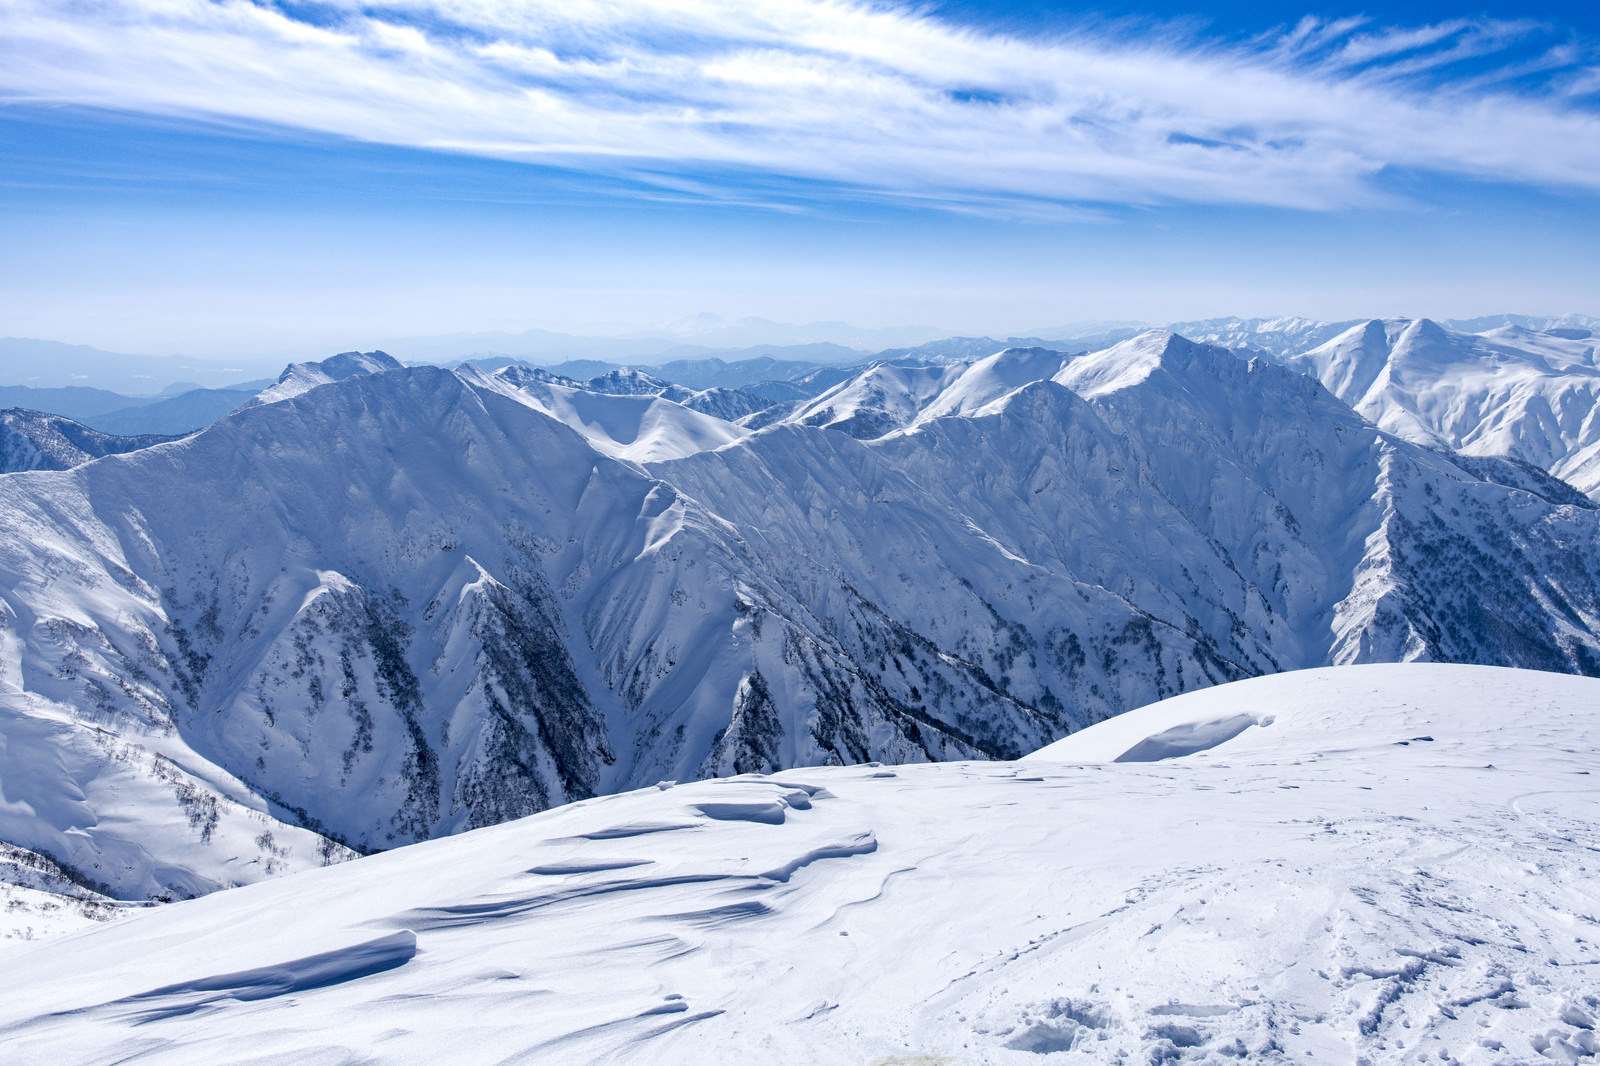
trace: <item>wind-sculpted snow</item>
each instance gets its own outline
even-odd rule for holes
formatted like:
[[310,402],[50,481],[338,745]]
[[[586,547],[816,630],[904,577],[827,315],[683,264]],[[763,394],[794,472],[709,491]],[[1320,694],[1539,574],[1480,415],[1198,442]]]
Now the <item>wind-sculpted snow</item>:
[[867,410],[815,427],[798,418],[758,432],[690,409],[636,373],[578,388],[536,372],[373,368],[235,413],[195,436],[63,472],[0,477],[0,791],[0,839],[54,864],[97,896],[129,900],[184,896],[477,827],[653,782],[824,765],[1012,758],[1130,707],[1247,676],[1322,664],[1430,658],[1600,674],[1600,520],[1592,507],[1540,473],[1504,461],[1437,454],[1377,430],[1305,375],[1160,332],[1090,356],[1023,348],[940,368],[873,367],[856,384],[907,388],[878,406],[885,432],[857,440]]
[[[7,948],[7,967],[25,975],[0,1002],[0,1042],[17,1061],[639,1062],[1035,1063],[1582,1062],[1596,1058],[1600,895],[1592,875],[1598,680],[1478,667],[1410,664],[1333,668],[1254,679],[1179,697],[1097,725],[1018,762],[806,768],[773,775],[656,786],[155,910],[66,940]],[[1213,743],[1151,763],[1116,759],[1183,729]]]

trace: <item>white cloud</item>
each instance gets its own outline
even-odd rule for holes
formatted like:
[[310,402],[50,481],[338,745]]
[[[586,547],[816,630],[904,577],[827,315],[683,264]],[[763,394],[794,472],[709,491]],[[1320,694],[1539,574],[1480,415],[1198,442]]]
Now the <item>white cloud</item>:
[[[0,0],[0,95],[21,99],[269,123],[366,140],[620,172],[672,172],[738,199],[749,191],[711,175],[742,173],[821,181],[958,210],[1009,208],[1033,213],[1057,204],[1195,202],[1331,208],[1376,200],[1373,176],[1386,167],[1416,168],[1516,183],[1600,188],[1600,116],[1574,87],[1593,84],[1583,55],[1548,48],[1532,65],[1516,51],[1538,33],[1528,25],[1461,20],[1406,30],[1309,19],[1273,38],[1233,45],[1208,44],[1171,32],[1141,40],[1093,33],[1043,39],[985,34],[904,10],[852,0],[397,0],[386,3],[322,2],[322,25],[248,0]],[[1494,73],[1497,61],[1509,77],[1544,70],[1550,89],[1513,92]]]

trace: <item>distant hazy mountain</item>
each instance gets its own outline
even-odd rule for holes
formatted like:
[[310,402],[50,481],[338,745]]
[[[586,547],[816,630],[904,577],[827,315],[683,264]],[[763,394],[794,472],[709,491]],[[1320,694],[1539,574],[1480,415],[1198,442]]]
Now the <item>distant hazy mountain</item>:
[[82,386],[73,386],[58,388],[35,388],[28,386],[0,386],[0,406],[47,412],[83,422],[94,417],[156,402],[154,397],[134,397],[106,390]]
[[714,314],[702,313],[635,334],[640,338],[673,337],[684,343],[713,348],[748,349],[758,346],[834,346],[871,352],[891,347],[918,344],[941,337],[945,331],[926,326],[904,326],[864,328],[837,321],[823,321],[800,324],[779,323],[765,318],[749,317],[731,321]]
[[1562,316],[1533,316],[1517,314],[1500,314],[1467,319],[1445,319],[1440,324],[1448,329],[1461,332],[1480,333],[1498,329],[1505,326],[1517,326],[1527,330],[1557,333],[1564,331],[1593,332],[1600,329],[1600,318],[1579,314],[1570,314]]
[[867,361],[870,357],[865,353],[851,349],[835,349],[825,353],[807,356],[818,346],[804,346],[800,348],[756,349],[753,354],[737,353],[670,360],[652,368],[659,377],[694,388],[727,387],[740,388],[771,381],[793,381],[819,371]]
[[20,385],[42,388],[85,386],[137,396],[153,396],[175,382],[191,382],[210,388],[227,386],[248,378],[260,377],[270,366],[257,357],[211,360],[188,356],[153,356],[108,352],[86,346],[34,339],[0,338],[0,385]]
[[0,387],[0,403],[8,403],[15,407],[66,417],[107,434],[120,436],[175,435],[194,431],[207,425],[251,399],[269,381],[248,383],[243,387],[224,389],[191,388],[168,392],[160,397],[136,397],[83,387],[38,389],[22,386]]
[[251,400],[258,392],[254,389],[194,389],[137,406],[86,417],[85,422],[104,432],[125,435],[154,434],[178,435],[200,429]]
[[1133,320],[1105,320],[1093,319],[1073,322],[1031,330],[1030,334],[1037,337],[1060,338],[1090,337],[1129,331],[1135,334],[1151,328],[1149,323]]
[[761,358],[820,363],[855,362],[881,349],[911,339],[918,343],[939,336],[939,331],[919,328],[864,330],[837,323],[821,323],[797,328],[753,318],[729,324],[713,316],[668,328],[616,337],[582,336],[534,329],[520,333],[488,332],[384,340],[382,347],[409,362],[449,363],[489,356],[509,357],[546,365],[585,360],[625,364],[653,365],[684,359],[720,358],[730,362]]
[[875,356],[876,360],[909,364],[922,363],[934,364],[977,360],[1007,348],[1048,347],[1051,343],[1036,337],[1012,337],[1002,341],[987,337],[956,336],[943,338],[912,347],[893,348],[882,351]]
[[1280,357],[1303,352],[1338,335],[1355,323],[1351,321],[1329,323],[1297,317],[1284,317],[1273,319],[1251,318],[1225,318],[1173,323],[1167,329],[1193,340],[1238,350],[1261,352]]

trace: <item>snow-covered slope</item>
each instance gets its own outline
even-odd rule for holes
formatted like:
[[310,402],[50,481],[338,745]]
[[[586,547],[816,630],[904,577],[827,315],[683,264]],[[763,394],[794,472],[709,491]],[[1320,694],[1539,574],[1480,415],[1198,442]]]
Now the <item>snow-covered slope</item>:
[[1120,349],[1063,362],[1053,353],[1014,352],[958,368],[904,424],[876,441],[794,423],[753,433],[658,395],[617,396],[499,373],[414,368],[362,374],[238,412],[191,438],[66,471],[0,478],[0,761],[0,836],[123,898],[192,894],[342,857],[340,845],[377,850],[656,781],[821,764],[1013,757],[1132,706],[1243,676],[1330,663],[1426,658],[1600,673],[1600,520],[1592,507],[1519,472],[1433,453],[1378,431],[1302,374],[1154,333]]
[[1384,428],[1412,440],[1477,456],[1509,456],[1550,472],[1591,496],[1600,492],[1600,340],[1587,329],[1564,329],[1552,334],[1510,324],[1479,334],[1453,332],[1425,319],[1366,322],[1354,326],[1322,345],[1284,361],[1314,376],[1355,409]]
[[17,1061],[640,1062],[782,1061],[887,1063],[1327,1062],[1487,1064],[1593,1060],[1600,1003],[1592,972],[1600,953],[1592,838],[1600,807],[1592,780],[1600,681],[1519,671],[1415,664],[1326,669],[1241,682],[1134,712],[1016,763],[835,767],[652,788],[152,911],[55,942],[7,949],[9,972],[28,975],[0,998],[0,1041]]
[[926,406],[936,400],[966,370],[966,363],[933,364],[903,364],[886,362],[875,364],[798,407],[785,421],[800,425],[836,429],[859,439],[873,439],[911,423]]
[[[583,381],[561,376],[543,368],[516,365],[496,369],[491,373],[469,366],[462,367],[461,371],[468,380],[502,391],[510,388],[525,391],[529,398],[541,397],[540,406],[583,433],[590,424],[575,415],[571,403],[550,402],[543,385],[610,396],[657,397],[721,421],[736,422],[750,415],[772,408],[779,401],[737,388],[716,386],[696,390],[632,368],[618,368]],[[727,438],[717,439],[714,433],[706,442],[725,443]],[[690,424],[702,424],[701,420],[689,419]],[[601,438],[610,441],[610,434],[603,433]]]
[[969,414],[1030,382],[1050,378],[1071,357],[1063,352],[1041,348],[1006,348],[972,360],[929,363],[877,362],[784,414],[780,422],[840,430],[859,439],[875,439],[934,418]]
[[[1244,674],[1330,662],[1380,661],[1410,658],[1495,662],[1591,672],[1592,622],[1561,622],[1540,590],[1552,573],[1574,576],[1573,563],[1589,571],[1580,598],[1598,606],[1593,531],[1572,538],[1573,527],[1594,530],[1595,514],[1563,491],[1547,496],[1484,482],[1498,470],[1463,471],[1440,456],[1378,432],[1314,383],[1264,360],[1245,362],[1220,349],[1153,332],[1109,351],[1074,359],[1051,381],[1028,386],[986,418],[940,421],[887,448],[917,449],[900,461],[925,484],[944,484],[961,493],[959,507],[1015,553],[1038,564],[1066,569],[1125,596],[1152,617],[1198,637]],[[1534,614],[1511,621],[1524,601]]]
[[936,398],[921,408],[914,422],[921,423],[937,418],[976,414],[986,406],[1030,383],[1050,378],[1060,371],[1071,357],[1060,351],[1038,347],[1014,348],[1004,349],[968,364]]
[[513,367],[488,375],[471,368],[463,372],[464,379],[512,398],[576,430],[597,450],[610,457],[645,462],[679,457],[722,446],[746,435],[746,431],[729,421],[694,409],[684,401],[693,401],[698,394],[634,371],[615,371],[584,384],[565,383],[546,374],[530,374]]
[[104,433],[66,417],[23,409],[0,410],[0,473],[34,470],[58,470],[73,467],[108,454],[121,454],[173,439],[167,436],[148,435],[123,437]]

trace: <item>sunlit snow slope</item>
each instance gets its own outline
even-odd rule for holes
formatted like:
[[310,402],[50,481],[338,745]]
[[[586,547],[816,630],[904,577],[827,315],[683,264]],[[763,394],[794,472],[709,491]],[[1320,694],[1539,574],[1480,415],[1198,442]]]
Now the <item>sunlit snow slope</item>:
[[1286,363],[1313,375],[1348,404],[1381,427],[1415,441],[1478,456],[1510,456],[1560,477],[1591,496],[1600,494],[1600,339],[1588,328],[1537,331],[1510,324],[1480,334],[1452,331],[1426,319],[1360,323],[1309,351],[1284,358]]
[[6,948],[7,972],[28,975],[0,998],[0,1044],[16,1062],[733,1062],[944,1063],[1593,1061],[1600,957],[1595,716],[1600,680],[1492,668],[1410,664],[1321,669],[1238,682],[1140,709],[1016,762],[816,768],[646,789],[153,911],[50,943]]

